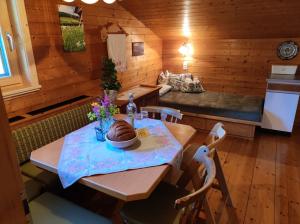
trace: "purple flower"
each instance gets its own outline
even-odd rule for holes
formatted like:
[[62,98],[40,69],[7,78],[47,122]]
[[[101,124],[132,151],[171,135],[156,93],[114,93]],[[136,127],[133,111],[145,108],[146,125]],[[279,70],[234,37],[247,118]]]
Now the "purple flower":
[[96,114],[96,116],[98,116],[100,112],[100,107],[95,106],[91,109],[94,111],[92,112]]
[[103,107],[108,108],[110,105],[110,103],[111,105],[110,100],[109,98],[106,94],[101,102],[102,106],[105,106]]

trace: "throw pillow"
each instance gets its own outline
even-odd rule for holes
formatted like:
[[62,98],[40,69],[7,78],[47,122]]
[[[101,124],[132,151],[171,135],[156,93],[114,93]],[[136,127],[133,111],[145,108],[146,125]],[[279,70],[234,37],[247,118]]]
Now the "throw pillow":
[[167,72],[166,74],[163,72],[162,71],[158,77],[158,84],[168,84],[169,80]]
[[179,74],[181,80],[184,81],[186,80],[184,79],[190,78],[188,79],[193,79],[193,77],[191,73],[182,73],[184,74]]
[[172,88],[172,90],[176,91],[180,91],[181,87],[181,86],[183,82],[180,77],[180,76],[175,74],[171,74],[169,75],[169,79],[168,86],[169,84]]
[[199,79],[198,78],[194,78],[194,80],[190,79],[192,78],[187,78],[182,84],[181,89],[180,87],[181,92],[190,93],[201,93],[205,91]]
[[173,88],[169,85],[163,84],[158,85],[161,87],[159,91],[159,95],[162,96],[171,90]]

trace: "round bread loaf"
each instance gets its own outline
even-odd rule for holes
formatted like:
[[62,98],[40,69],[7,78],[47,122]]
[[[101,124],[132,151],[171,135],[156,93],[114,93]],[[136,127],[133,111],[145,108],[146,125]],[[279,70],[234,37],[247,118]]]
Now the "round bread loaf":
[[127,141],[132,139],[137,136],[133,128],[130,124],[123,120],[118,120],[111,126],[109,131],[107,135],[108,139],[112,141],[118,141],[116,142]]

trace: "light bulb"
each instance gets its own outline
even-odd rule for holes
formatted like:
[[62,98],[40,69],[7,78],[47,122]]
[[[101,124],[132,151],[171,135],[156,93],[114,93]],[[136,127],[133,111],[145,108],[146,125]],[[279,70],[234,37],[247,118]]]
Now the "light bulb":
[[69,3],[75,1],[73,0],[63,0],[64,2],[68,2]]
[[182,55],[186,55],[187,51],[186,47],[187,46],[183,45],[179,48],[179,51]]
[[103,0],[105,3],[110,4],[114,3],[116,0]]
[[193,55],[193,48],[191,44],[189,43],[185,43],[179,48],[179,52],[185,57],[189,57]]
[[100,0],[80,0],[83,2],[87,4],[93,4],[98,2]]

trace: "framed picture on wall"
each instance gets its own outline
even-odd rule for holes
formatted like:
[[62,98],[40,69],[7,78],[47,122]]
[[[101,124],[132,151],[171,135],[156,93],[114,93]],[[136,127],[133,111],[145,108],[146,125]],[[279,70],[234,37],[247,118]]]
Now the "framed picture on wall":
[[65,51],[70,52],[71,52],[85,51],[84,28],[82,16],[82,7],[63,5],[58,5],[58,9],[61,29],[63,41],[63,47]]
[[144,42],[133,42],[132,45],[132,56],[140,56],[144,55]]

